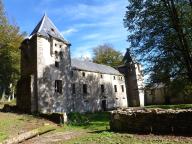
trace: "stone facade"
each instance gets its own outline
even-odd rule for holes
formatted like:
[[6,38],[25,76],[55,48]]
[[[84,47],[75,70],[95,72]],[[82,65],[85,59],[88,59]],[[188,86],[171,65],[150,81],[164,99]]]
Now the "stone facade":
[[[75,86],[75,92],[71,91],[74,99],[74,103],[75,111],[81,110],[80,111],[80,112],[91,111],[96,111],[100,110],[113,109],[119,107],[127,107],[127,99],[126,94],[125,83],[123,75],[115,75],[105,74],[94,72],[85,71],[79,70],[73,70],[72,85]],[[87,85],[87,92],[83,92],[83,86]],[[115,92],[114,86],[116,86],[116,90]]]
[[[108,66],[96,64],[89,62],[73,60],[70,57],[70,43],[65,40],[64,39],[49,18],[45,15],[28,38],[24,40],[20,47],[21,51],[21,78],[18,83],[17,90],[17,105],[19,109],[23,111],[44,113],[65,112],[81,112],[96,111],[120,108],[124,108],[128,106],[127,91],[126,79],[124,74],[113,68]],[[137,84],[133,83],[132,84],[138,89],[138,81]],[[138,102],[138,106],[144,102]],[[138,99],[133,101],[140,101],[140,97]],[[126,64],[125,67],[129,67]],[[126,75],[130,77],[132,75]],[[131,102],[134,99],[130,99]]]

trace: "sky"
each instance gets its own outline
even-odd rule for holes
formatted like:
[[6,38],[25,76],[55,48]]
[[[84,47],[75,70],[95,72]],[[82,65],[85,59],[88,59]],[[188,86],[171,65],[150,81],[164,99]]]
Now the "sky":
[[48,15],[48,16],[63,35],[65,39],[69,41],[72,44],[71,49],[71,57],[74,58],[86,57],[91,58],[93,55],[92,51],[94,47],[106,43],[112,44],[116,50],[120,51],[124,54],[129,44],[126,40],[128,33],[126,29],[123,25],[123,19],[126,11],[126,7],[128,4],[128,0],[3,0],[5,9],[10,22],[15,23],[19,26],[22,32],[27,32],[28,36],[30,34],[45,13]]

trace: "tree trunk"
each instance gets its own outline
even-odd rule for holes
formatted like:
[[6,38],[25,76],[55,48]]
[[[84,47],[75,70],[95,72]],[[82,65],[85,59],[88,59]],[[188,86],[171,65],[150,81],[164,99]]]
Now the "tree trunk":
[[5,101],[5,88],[3,86],[2,90],[3,88],[2,98],[1,96],[1,101]]
[[12,94],[12,100],[14,100],[15,96],[15,91],[13,87]]
[[180,45],[179,46],[181,50],[183,59],[184,59],[187,72],[187,75],[190,81],[192,82],[192,60],[190,52],[190,49],[185,36],[183,32],[183,28],[182,28],[178,13],[178,11],[175,6],[175,4],[173,0],[162,0],[164,3],[167,9],[170,16],[171,21],[173,25],[173,27],[175,30],[177,34]]

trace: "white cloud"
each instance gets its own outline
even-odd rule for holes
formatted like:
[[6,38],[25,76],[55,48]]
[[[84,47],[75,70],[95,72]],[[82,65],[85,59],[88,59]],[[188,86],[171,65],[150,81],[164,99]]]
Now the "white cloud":
[[93,47],[97,46],[95,45],[94,45],[87,44],[80,46],[75,49],[75,51],[72,51],[72,58],[87,58],[91,59],[92,57],[92,51],[91,51]]
[[[71,19],[72,20],[89,19],[99,19],[103,18],[104,19],[108,17],[109,16],[116,15],[114,14],[119,14],[119,11],[123,9],[121,8],[124,7],[125,9],[124,0],[119,1],[112,0],[114,1],[110,1],[107,3],[99,4],[101,5],[86,4],[82,2],[83,3],[75,3],[63,5],[58,7],[49,9],[49,12],[52,14],[56,15],[60,17],[66,18],[67,17]],[[42,9],[42,7],[37,8],[40,9]],[[64,15],[61,15],[62,14]]]
[[80,39],[83,40],[93,40],[97,39],[101,37],[101,34],[97,33],[92,33],[94,34],[85,35]]
[[64,36],[67,36],[72,34],[78,31],[78,30],[74,28],[70,28],[70,29],[65,30],[60,33]]
[[90,23],[79,23],[75,25],[76,27],[81,28],[87,28],[98,27],[102,27],[111,25],[111,22],[110,21],[106,21],[104,22],[96,22],[92,23],[94,22]]
[[[127,31],[123,27],[123,19],[125,14],[126,8],[128,2],[125,0],[104,0],[106,1],[99,0],[83,1],[85,0],[79,1],[81,0],[71,2],[68,0],[67,4],[58,0],[58,3],[61,3],[61,5],[53,6],[51,5],[57,3],[52,3],[50,4],[44,3],[44,5],[39,5],[37,9],[38,11],[42,11],[42,6],[44,9],[48,9],[48,14],[53,18],[57,25],[61,24],[59,28],[65,30],[61,32],[72,44],[72,48],[71,52],[73,57],[92,57],[92,48],[104,43],[110,43],[114,45],[114,47],[121,51],[127,47],[126,45]],[[69,28],[70,29],[66,29],[66,27]],[[53,0],[46,0],[51,1]]]

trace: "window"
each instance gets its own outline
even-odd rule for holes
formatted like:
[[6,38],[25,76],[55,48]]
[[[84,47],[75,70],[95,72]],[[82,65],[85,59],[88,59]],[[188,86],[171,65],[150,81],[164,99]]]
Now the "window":
[[104,85],[102,83],[101,88],[101,92],[104,93]]
[[103,75],[101,73],[100,78],[103,78]]
[[114,85],[114,91],[117,92],[117,85]]
[[63,52],[60,51],[59,53],[60,59],[63,59]]
[[62,80],[55,80],[55,92],[62,94]]
[[58,57],[58,53],[59,52],[55,51],[55,56],[56,60]]
[[57,61],[55,61],[55,67],[59,68],[59,62]]
[[62,48],[62,45],[60,45],[60,48]]
[[73,94],[77,93],[74,91],[76,91],[75,88],[75,84],[72,84],[72,94]]
[[124,85],[121,85],[122,92],[124,92]]
[[116,78],[114,75],[113,79],[115,80]]
[[57,44],[55,42],[55,47],[57,47]]
[[86,94],[87,94],[87,84],[83,84],[83,93]]
[[83,71],[82,76],[85,77],[85,72],[84,73]]

